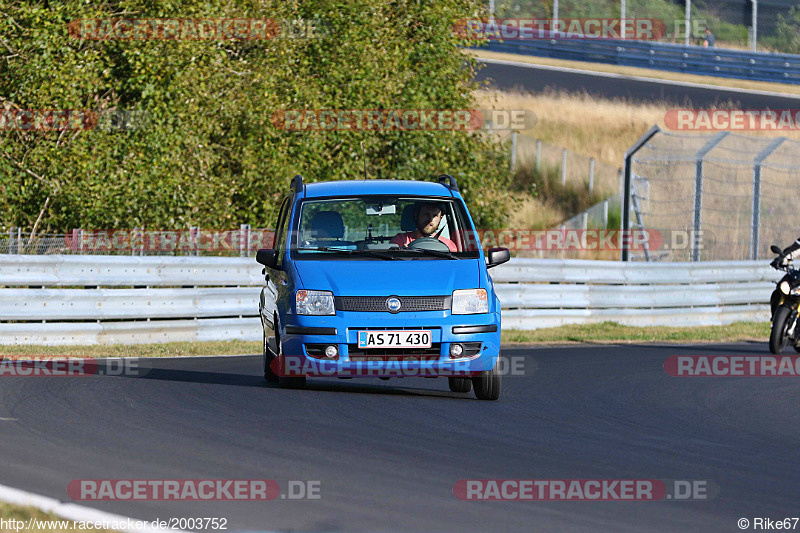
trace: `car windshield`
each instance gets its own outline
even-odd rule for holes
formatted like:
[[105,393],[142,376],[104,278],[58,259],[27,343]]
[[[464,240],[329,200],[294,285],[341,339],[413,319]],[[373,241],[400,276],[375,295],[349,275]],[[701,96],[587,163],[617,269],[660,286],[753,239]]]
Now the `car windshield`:
[[394,259],[418,260],[427,259],[457,259],[478,257],[478,243],[461,201],[446,197],[437,198],[402,196],[360,196],[344,198],[315,198],[303,200],[296,211],[292,245],[292,257],[298,259],[365,259],[369,260]]

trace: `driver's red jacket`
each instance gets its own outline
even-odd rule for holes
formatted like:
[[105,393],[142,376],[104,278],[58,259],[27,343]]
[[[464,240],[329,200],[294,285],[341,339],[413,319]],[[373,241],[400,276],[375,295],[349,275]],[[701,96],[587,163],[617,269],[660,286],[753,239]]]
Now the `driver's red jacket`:
[[[390,243],[399,245],[400,247],[406,246],[413,241],[423,236],[418,230],[412,232],[402,233],[397,235],[390,240]],[[446,245],[451,252],[458,252],[457,248],[454,242],[440,235],[438,239]]]

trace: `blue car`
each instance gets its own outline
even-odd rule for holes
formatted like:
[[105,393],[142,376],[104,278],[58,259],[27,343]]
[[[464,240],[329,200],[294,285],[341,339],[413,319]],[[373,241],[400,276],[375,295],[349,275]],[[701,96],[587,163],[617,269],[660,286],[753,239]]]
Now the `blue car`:
[[443,174],[436,182],[392,180],[364,180],[306,183],[297,175],[280,206],[273,249],[258,250],[256,260],[263,265],[266,283],[261,292],[259,308],[263,329],[263,366],[265,379],[278,382],[284,388],[304,388],[307,377],[447,377],[452,392],[467,393],[473,388],[477,399],[498,400],[502,381],[499,367],[501,310],[487,269],[509,260],[509,250],[494,247],[484,256],[471,218],[454,178]]

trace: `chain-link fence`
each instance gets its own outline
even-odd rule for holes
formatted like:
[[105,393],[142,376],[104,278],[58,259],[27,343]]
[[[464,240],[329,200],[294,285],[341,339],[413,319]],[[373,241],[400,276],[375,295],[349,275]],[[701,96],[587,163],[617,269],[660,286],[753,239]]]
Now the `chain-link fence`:
[[800,142],[782,138],[753,137],[727,132],[712,134],[673,134],[654,128],[652,135],[630,158],[630,179],[629,204],[630,228],[645,230],[658,239],[651,241],[647,254],[634,254],[631,259],[678,261],[733,260],[764,259],[774,256],[768,249],[772,243],[782,248],[794,241],[800,231],[797,184],[800,179]]
[[553,176],[563,185],[583,186],[591,193],[604,197],[611,196],[621,191],[620,169],[590,157],[547,143],[524,134],[514,134],[511,143],[513,156],[512,163],[515,168],[535,169],[536,173],[542,175]]

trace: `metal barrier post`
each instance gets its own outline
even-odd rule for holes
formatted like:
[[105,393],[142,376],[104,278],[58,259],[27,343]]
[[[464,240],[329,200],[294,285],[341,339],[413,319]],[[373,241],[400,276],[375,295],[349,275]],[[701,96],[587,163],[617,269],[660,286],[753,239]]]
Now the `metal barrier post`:
[[510,169],[513,173],[516,168],[517,143],[517,132],[512,130],[511,139],[511,151]]
[[537,172],[540,171],[541,167],[541,153],[542,141],[538,139],[536,141],[536,168]]
[[249,255],[251,247],[251,228],[250,224],[247,224],[246,230],[247,234],[246,245],[246,255]]
[[249,234],[250,224],[240,224],[240,230],[239,239],[240,257],[246,257],[248,249],[249,243]]

